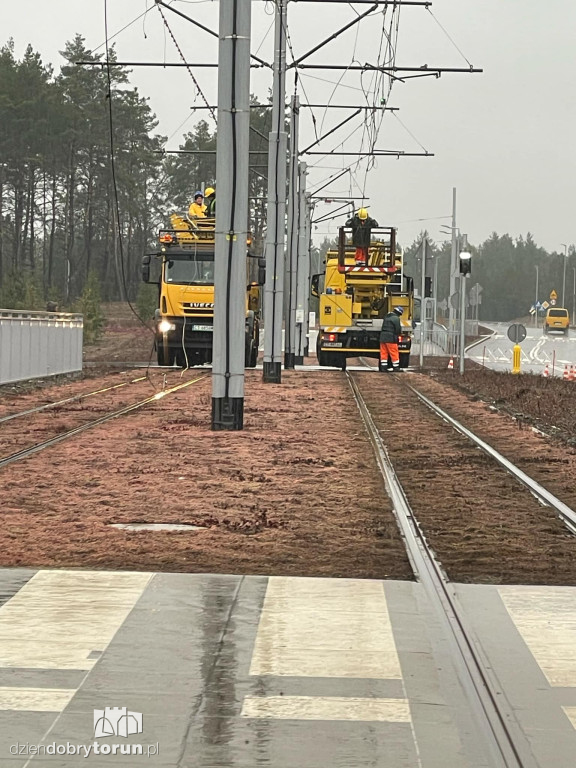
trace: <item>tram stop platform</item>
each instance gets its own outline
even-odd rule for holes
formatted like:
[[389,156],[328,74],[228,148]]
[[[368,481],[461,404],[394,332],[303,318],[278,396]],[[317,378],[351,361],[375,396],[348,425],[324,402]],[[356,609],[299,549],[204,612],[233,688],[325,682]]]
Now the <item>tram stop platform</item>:
[[[32,768],[93,766],[223,768],[489,768],[491,764],[451,661],[451,645],[429,607],[421,586],[413,582],[115,572],[4,570],[0,572],[0,767]],[[460,585],[456,591],[475,634],[475,642],[511,714],[518,737],[530,768],[573,768],[576,764],[576,588],[512,587]]]

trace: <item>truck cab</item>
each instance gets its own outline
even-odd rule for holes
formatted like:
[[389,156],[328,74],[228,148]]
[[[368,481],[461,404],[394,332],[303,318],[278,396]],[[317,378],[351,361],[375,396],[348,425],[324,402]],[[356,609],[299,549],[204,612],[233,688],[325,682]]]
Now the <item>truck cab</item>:
[[[198,219],[194,222],[179,214],[172,214],[171,219],[172,228],[161,230],[158,238],[159,250],[144,257],[142,264],[142,277],[145,282],[150,282],[150,265],[153,257],[159,261],[160,266],[158,307],[155,312],[155,342],[158,364],[162,366],[178,365],[184,368],[212,362],[214,310],[215,224],[214,219]],[[261,284],[264,278],[262,266],[259,261],[258,279],[249,283],[250,265],[247,257],[247,278],[245,336],[245,363],[247,367],[255,367],[258,353],[261,294]]]

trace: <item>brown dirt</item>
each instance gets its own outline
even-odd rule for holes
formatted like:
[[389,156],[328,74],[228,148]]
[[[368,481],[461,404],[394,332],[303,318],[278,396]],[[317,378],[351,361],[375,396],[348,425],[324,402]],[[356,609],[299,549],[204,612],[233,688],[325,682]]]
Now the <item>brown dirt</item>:
[[463,376],[447,371],[444,367],[432,373],[435,379],[475,398],[479,398],[526,424],[533,425],[567,442],[571,445],[576,445],[576,411],[573,406],[576,393],[576,382],[566,381],[560,378],[547,378],[530,374],[513,375],[506,372],[499,372],[480,367],[467,370]]
[[[0,566],[96,567],[201,572],[253,573],[411,579],[411,571],[393,515],[345,377],[338,373],[284,372],[282,385],[263,385],[260,372],[247,372],[244,431],[215,433],[209,429],[211,394],[209,378],[130,415],[99,427],[2,469],[3,526],[0,535]],[[130,532],[109,528],[108,523],[163,522],[203,524],[208,530],[192,532]],[[47,434],[44,417],[34,416],[21,431],[31,443]],[[57,416],[65,427],[80,416],[76,407]],[[79,382],[50,392],[54,401],[83,384]],[[89,406],[92,411],[111,406],[111,393]],[[115,404],[136,393],[134,388],[115,390]],[[2,426],[25,421],[17,419]]]
[[143,325],[134,314],[127,303],[115,302],[102,305],[106,320],[106,324],[102,339],[95,344],[85,345],[83,355],[84,362],[156,362],[153,346],[154,339],[151,321],[148,328]]
[[520,430],[509,417],[490,410],[488,406],[423,375],[386,376],[383,386],[372,386],[373,374],[355,374],[371,408],[412,507],[430,543],[452,580],[466,582],[576,585],[576,540],[549,509],[543,507],[507,473],[430,411],[405,385],[410,383],[501,452],[572,507],[576,505],[576,452],[553,445],[530,430]]

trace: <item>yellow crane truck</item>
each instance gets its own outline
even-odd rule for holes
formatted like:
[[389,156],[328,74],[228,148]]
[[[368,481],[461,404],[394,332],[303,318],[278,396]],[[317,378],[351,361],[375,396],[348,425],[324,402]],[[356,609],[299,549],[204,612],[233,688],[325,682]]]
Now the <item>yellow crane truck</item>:
[[319,297],[319,330],[317,342],[317,357],[319,365],[337,367],[345,371],[348,358],[363,357],[379,358],[379,338],[383,317],[397,306],[403,307],[404,311],[401,321],[403,331],[399,341],[400,367],[408,367],[412,340],[414,303],[413,279],[404,275],[402,252],[396,245],[396,229],[388,227],[372,229],[367,261],[363,264],[356,264],[355,249],[351,241],[352,229],[341,227],[339,231],[338,249],[327,251],[323,291],[319,289],[321,274],[312,276],[312,293]]
[[[215,220],[207,218],[191,219],[181,214],[173,214],[170,218],[172,228],[159,230],[159,251],[144,256],[142,260],[142,278],[145,283],[157,282],[150,277],[152,258],[158,259],[160,267],[159,288],[159,300],[154,319],[157,360],[159,365],[188,367],[212,362],[213,343],[214,297]],[[254,259],[247,249],[246,270],[247,280],[245,330],[245,367],[256,367],[258,353],[261,306],[261,287],[264,282],[264,260],[258,259],[257,280],[251,280],[254,269]]]

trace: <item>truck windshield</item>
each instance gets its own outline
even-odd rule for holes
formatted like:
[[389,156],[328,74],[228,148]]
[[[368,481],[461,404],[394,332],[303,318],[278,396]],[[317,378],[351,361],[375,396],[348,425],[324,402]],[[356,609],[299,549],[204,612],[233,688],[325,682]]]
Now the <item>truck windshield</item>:
[[207,284],[212,285],[214,282],[214,260],[199,261],[197,260],[167,260],[165,267],[165,282],[169,283],[189,285],[194,284]]
[[548,313],[550,317],[566,317],[568,313],[566,309],[550,309]]

